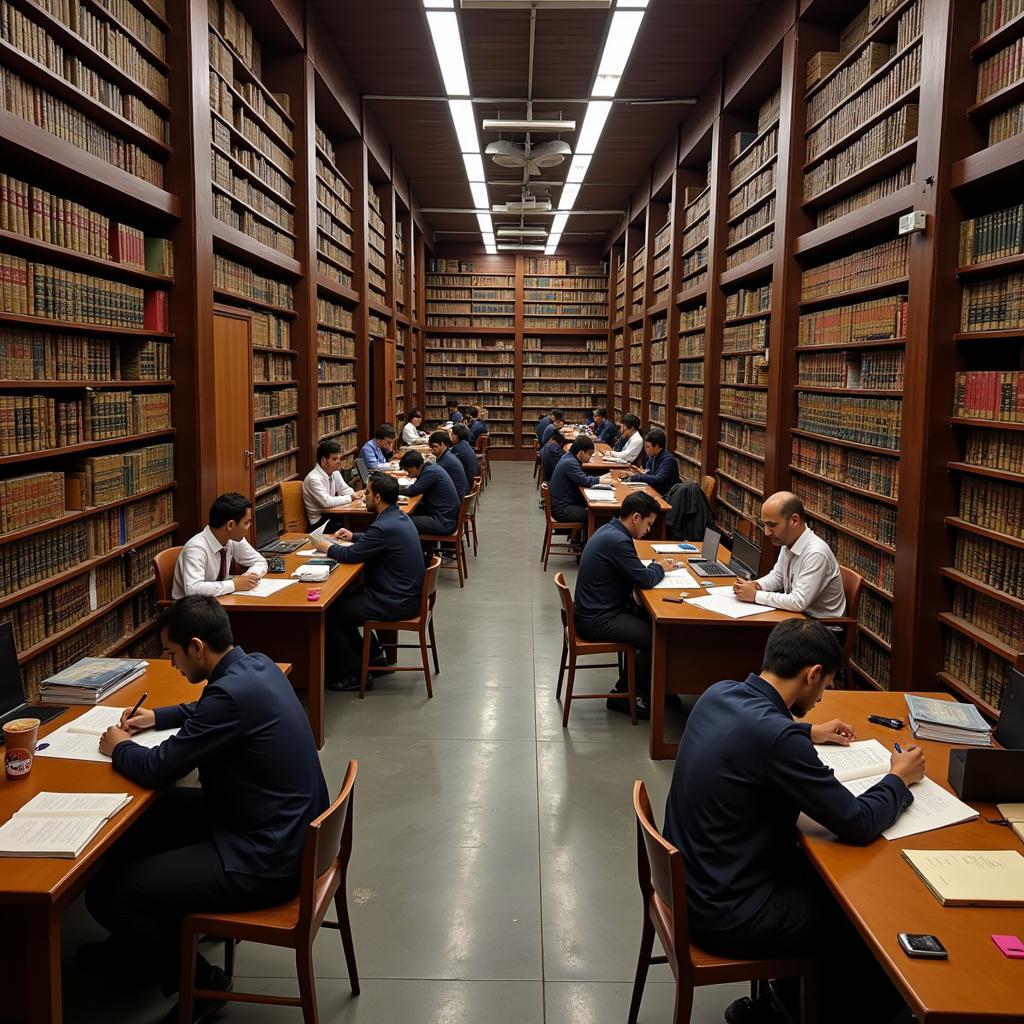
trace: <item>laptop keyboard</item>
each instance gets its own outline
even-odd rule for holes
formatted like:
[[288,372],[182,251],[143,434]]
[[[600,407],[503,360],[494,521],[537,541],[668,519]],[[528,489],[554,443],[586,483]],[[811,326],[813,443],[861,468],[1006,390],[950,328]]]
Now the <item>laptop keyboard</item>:
[[699,565],[704,575],[708,577],[715,577],[730,576],[734,575],[732,571],[722,566],[718,563],[700,562]]

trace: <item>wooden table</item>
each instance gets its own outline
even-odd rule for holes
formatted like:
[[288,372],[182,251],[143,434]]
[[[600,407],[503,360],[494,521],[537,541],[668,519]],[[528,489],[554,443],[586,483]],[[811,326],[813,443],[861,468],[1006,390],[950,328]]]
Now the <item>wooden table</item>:
[[[325,685],[326,611],[344,590],[351,586],[362,570],[362,564],[340,564],[323,583],[310,584],[297,581],[291,586],[267,598],[248,597],[244,594],[229,594],[218,599],[229,615],[236,643],[249,651],[259,651],[278,661],[290,662],[294,667],[292,681],[295,689],[308,689],[307,711],[318,749],[322,748],[325,738]],[[268,573],[266,579],[289,579],[293,570],[307,562],[309,558],[291,554],[283,556],[285,571],[279,574]],[[308,534],[283,534],[284,540],[307,539]],[[316,589],[320,592],[317,601],[307,600],[307,591]]]
[[[0,982],[6,995],[0,1006],[0,1021],[7,1024],[58,1024],[62,1019],[60,915],[99,867],[100,860],[120,835],[142,815],[158,794],[117,774],[109,763],[38,757],[28,778],[16,782],[0,781],[0,823],[4,822],[40,791],[65,792],[128,792],[133,799],[106,824],[77,858],[4,858],[0,863],[0,929],[4,937],[0,966]],[[145,674],[102,702],[112,707],[132,706],[145,690],[149,693],[146,706],[156,707],[197,700],[203,688],[189,683],[167,660],[152,660]],[[42,738],[84,713],[89,708],[75,707],[43,725],[39,731]],[[287,674],[292,666],[280,665]]]
[[[991,825],[983,819],[999,817],[993,804],[972,804],[982,815],[981,819],[890,842],[881,837],[865,848],[842,844],[816,824],[801,817],[802,843],[811,861],[922,1024],[966,1024],[984,1021],[1024,1021],[1024,961],[1005,958],[992,941],[991,934],[1013,934],[1024,937],[1024,908],[943,907],[901,856],[902,849],[1016,849],[1024,854],[1024,847],[1010,828]],[[898,732],[867,722],[868,713],[908,719],[903,694],[830,690],[806,719],[816,723],[839,717],[855,727],[858,739],[875,738],[891,749],[893,742],[916,743],[925,750],[927,776],[952,792],[946,781],[951,744],[915,740],[908,727]],[[949,960],[933,961],[909,958],[896,943],[899,931],[935,934],[949,951]],[[952,699],[932,692],[924,696]]]
[[[364,529],[376,517],[376,513],[367,509],[364,499],[358,499],[347,505],[320,510],[320,516],[326,515],[333,519],[341,522],[345,528],[358,532]],[[423,495],[416,495],[409,497],[400,494],[399,508],[408,515],[412,514],[422,499]]]
[[[584,492],[584,488],[580,487],[580,493],[588,511],[587,527],[589,536],[593,536],[596,529],[619,513],[623,501],[630,493],[641,492],[648,494],[658,502],[659,512],[649,534],[653,539],[665,538],[665,516],[671,507],[650,485],[630,486],[618,480],[612,481],[615,493],[615,501],[591,501]],[[585,473],[595,465],[591,462],[582,466]],[[603,471],[599,471],[596,475],[603,475]]]
[[[650,715],[650,755],[652,759],[674,758],[679,744],[664,739],[664,699],[666,693],[699,694],[712,684],[723,679],[745,679],[750,672],[759,670],[768,633],[779,622],[800,615],[766,608],[763,613],[740,619],[732,619],[691,605],[666,602],[665,597],[697,597],[707,592],[706,587],[732,583],[732,577],[707,580],[694,576],[705,586],[704,590],[653,589],[639,591],[639,596],[651,619],[653,628]],[[673,557],[677,563],[700,557],[700,551],[658,556],[648,541],[636,541],[639,557],[664,562]],[[727,565],[731,552],[720,546],[719,561]]]

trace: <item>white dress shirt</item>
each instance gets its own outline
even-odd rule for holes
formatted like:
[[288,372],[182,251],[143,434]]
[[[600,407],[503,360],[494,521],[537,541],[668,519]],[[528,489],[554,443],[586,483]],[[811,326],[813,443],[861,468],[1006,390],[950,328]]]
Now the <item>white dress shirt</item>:
[[197,594],[220,596],[233,593],[235,589],[234,581],[229,577],[219,581],[222,548],[227,548],[227,573],[230,573],[232,562],[244,568],[246,572],[251,571],[262,577],[268,572],[268,563],[245,539],[238,541],[229,540],[222,546],[208,525],[187,542],[177,560],[172,588],[172,598],[176,600],[188,595]]
[[339,470],[329,474],[317,464],[304,479],[302,487],[303,500],[309,522],[315,524],[324,514],[324,509],[335,508],[350,504],[353,499],[354,490],[344,480]]
[[644,438],[640,430],[636,430],[631,436],[627,438],[622,449],[616,453],[622,460],[628,463],[635,463],[643,450]]
[[427,437],[426,433],[419,431],[417,427],[411,422],[407,422],[403,427],[401,437],[403,444],[407,445],[415,445],[419,443]]
[[844,616],[846,601],[838,562],[828,545],[814,534],[808,526],[791,547],[782,546],[775,567],[765,576],[756,581],[760,588],[755,595],[755,603],[783,610],[805,613],[812,618],[830,618]]

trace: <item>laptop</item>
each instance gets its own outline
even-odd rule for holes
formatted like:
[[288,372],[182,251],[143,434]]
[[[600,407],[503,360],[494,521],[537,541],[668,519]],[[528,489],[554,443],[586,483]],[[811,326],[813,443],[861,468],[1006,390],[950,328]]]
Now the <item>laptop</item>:
[[[25,702],[12,625],[9,621],[0,622],[0,726],[9,721],[24,717],[35,718],[44,723],[66,711],[67,707],[33,705]],[[0,732],[0,747],[4,742],[2,732]]]
[[364,487],[369,481],[370,477],[372,474],[365,460],[362,456],[358,456],[355,461],[357,470]]
[[730,567],[740,578],[752,579],[757,576],[760,563],[761,551],[753,542],[741,534],[737,532],[733,534],[733,545]]
[[254,511],[256,542],[256,549],[263,554],[285,554],[290,553],[303,546],[306,540],[283,541],[279,539],[279,503],[276,499],[257,506]]
[[999,721],[994,733],[995,740],[1006,749],[1024,750],[1024,672],[1015,669],[1010,671],[1001,705]]
[[707,528],[703,540],[700,559],[691,559],[688,568],[697,575],[703,577],[732,577],[736,575],[732,570],[716,561],[722,534],[710,528]]

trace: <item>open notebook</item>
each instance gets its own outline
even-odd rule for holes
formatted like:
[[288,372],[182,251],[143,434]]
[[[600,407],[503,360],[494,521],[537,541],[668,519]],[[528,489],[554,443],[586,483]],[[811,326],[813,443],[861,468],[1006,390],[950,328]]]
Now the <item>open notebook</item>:
[[130,802],[131,798],[128,793],[65,793],[41,792],[34,797],[0,828],[0,857],[42,857],[75,858],[109,819]]
[[[882,835],[888,840],[894,840],[971,820],[979,816],[976,811],[930,779],[926,777],[909,788],[915,800]],[[816,745],[815,750],[822,763],[833,770],[837,780],[856,796],[867,791],[889,773],[891,753],[875,739],[853,742],[848,746]]]

